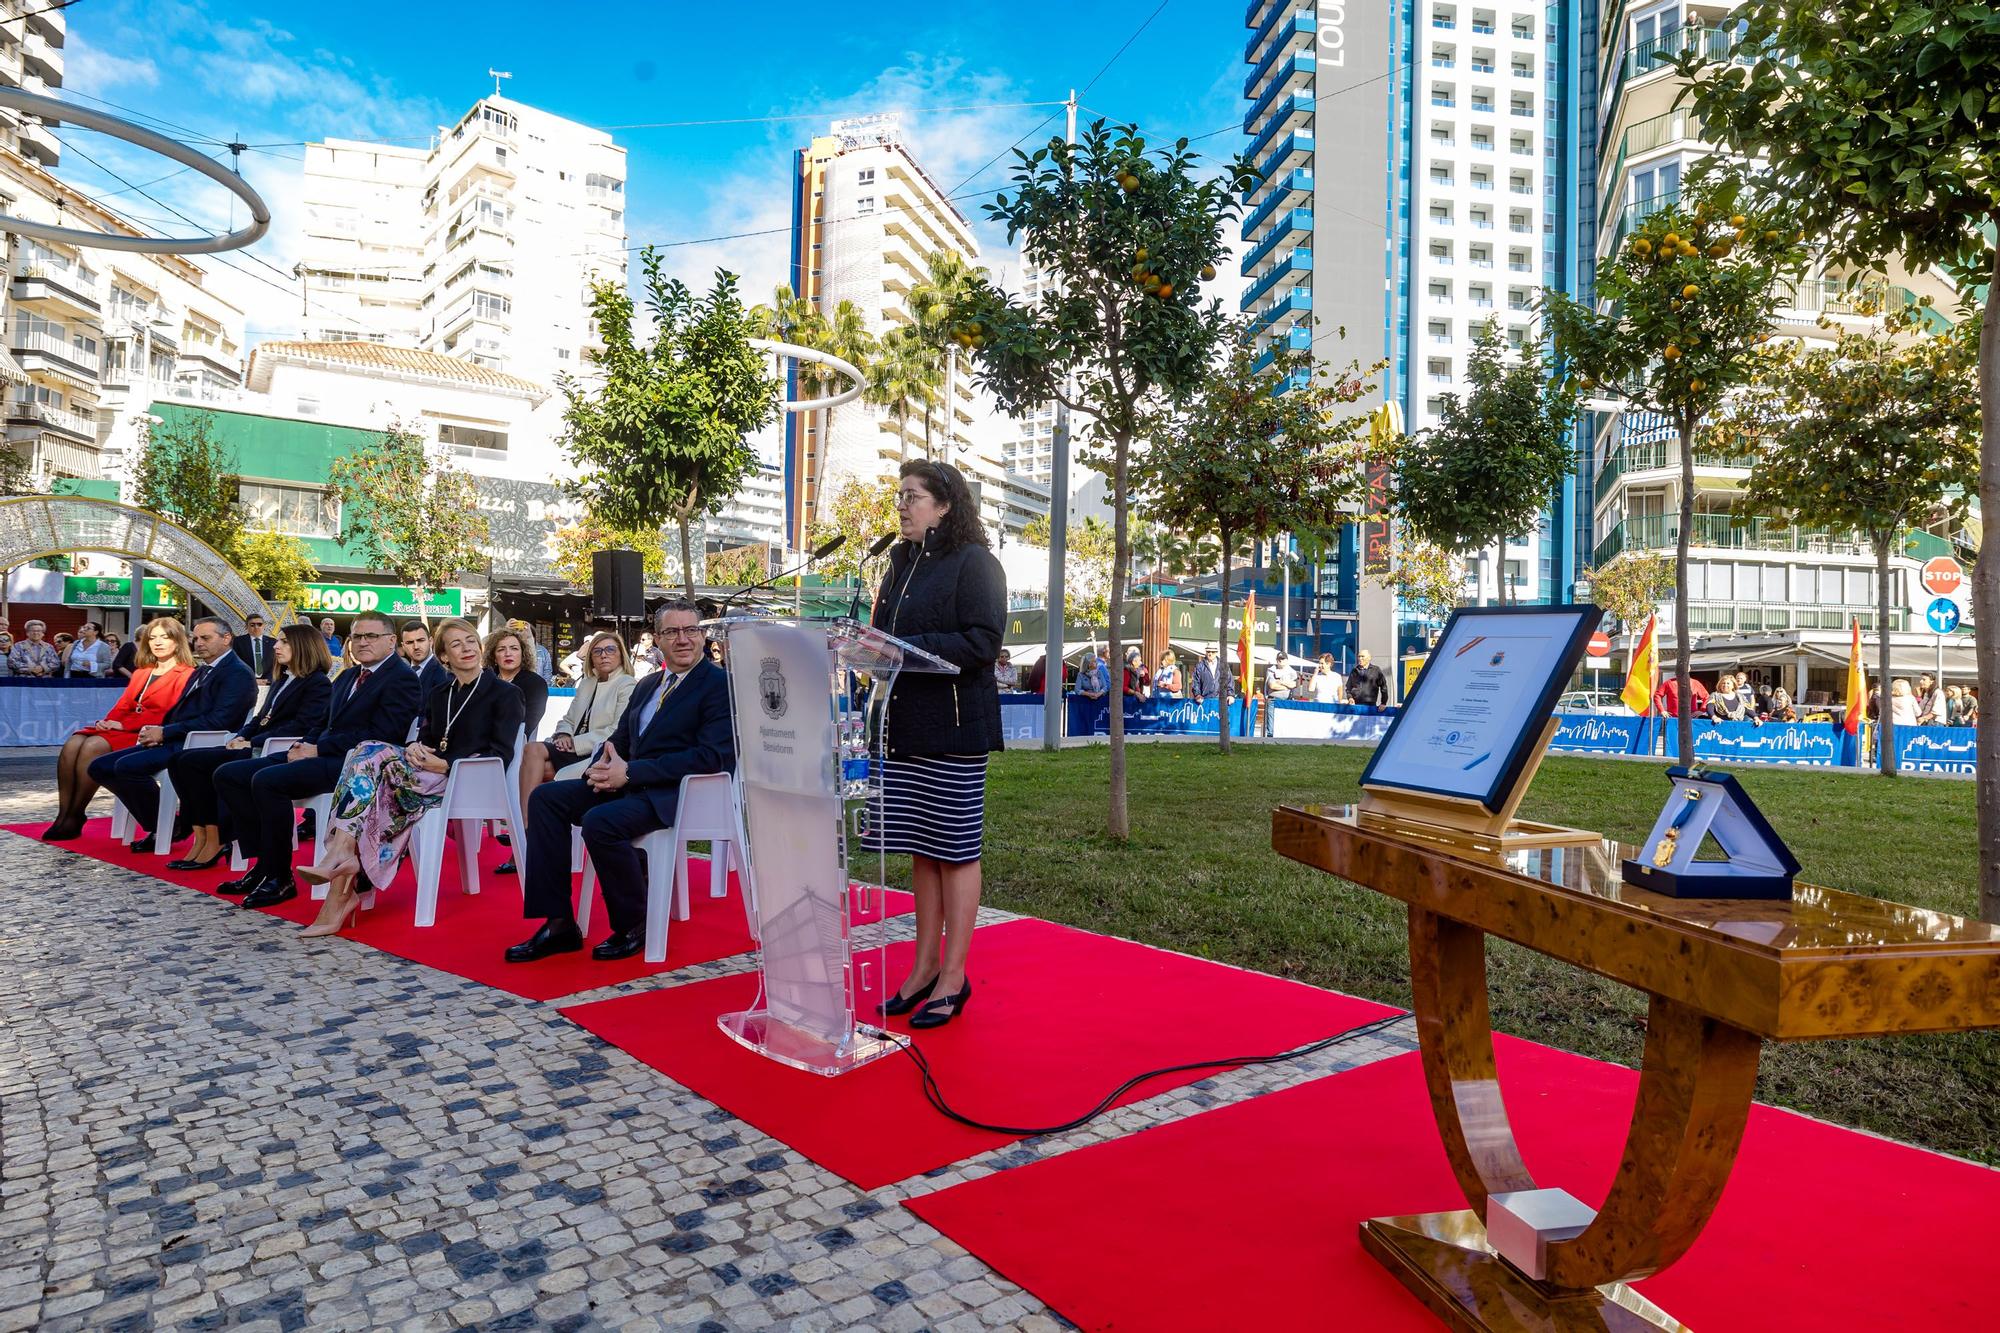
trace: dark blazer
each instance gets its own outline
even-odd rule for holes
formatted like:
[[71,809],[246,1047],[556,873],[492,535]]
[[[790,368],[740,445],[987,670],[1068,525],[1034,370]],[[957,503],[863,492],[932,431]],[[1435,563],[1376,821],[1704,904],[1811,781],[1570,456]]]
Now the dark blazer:
[[231,646],[232,652],[256,673],[256,667],[253,658],[253,641],[261,643],[262,672],[257,674],[258,679],[269,681],[275,679],[276,665],[274,657],[275,639],[263,635],[260,640],[253,640],[252,636],[246,634],[233,637]]
[[970,544],[943,551],[933,529],[922,544],[903,539],[894,546],[872,620],[873,626],[959,666],[958,675],[911,671],[897,677],[888,713],[886,748],[891,756],[976,754],[1003,749],[997,681],[992,670],[999,654],[1006,612],[1005,575],[996,557],[985,546]]
[[451,678],[449,669],[444,666],[439,658],[433,653],[418,671],[418,679],[422,699],[427,701],[433,690],[448,682]]
[[652,673],[638,683],[609,743],[627,762],[627,790],[646,799],[666,825],[673,823],[680,779],[689,775],[731,771],[735,765],[734,740],[726,673],[704,656],[660,705],[649,726],[635,736],[636,725],[649,701],[674,677],[668,669]]
[[401,746],[407,741],[411,722],[416,718],[421,698],[417,674],[406,662],[394,654],[370,670],[368,681],[359,683],[363,668],[357,664],[346,669],[333,681],[326,724],[319,732],[305,737],[322,755],[339,758],[364,740],[380,740]]
[[510,683],[522,694],[525,706],[525,723],[528,740],[535,740],[547,708],[549,697],[549,686],[547,681],[536,673],[531,663],[524,666]]
[[321,670],[296,679],[288,676],[270,685],[262,708],[236,733],[245,740],[255,742],[269,736],[310,736],[324,727],[333,686],[325,671]]
[[191,731],[220,731],[234,733],[249,715],[256,702],[256,681],[247,665],[232,654],[225,653],[204,667],[198,666],[193,677],[162,725],[163,743],[181,742]]
[[[511,763],[518,735],[524,723],[525,706],[521,693],[498,678],[491,670],[484,670],[469,693],[447,675],[445,686],[430,692],[424,702],[419,740],[434,750],[446,744],[441,756],[450,764],[466,758],[492,756]],[[447,738],[446,725],[449,707],[459,705]]]

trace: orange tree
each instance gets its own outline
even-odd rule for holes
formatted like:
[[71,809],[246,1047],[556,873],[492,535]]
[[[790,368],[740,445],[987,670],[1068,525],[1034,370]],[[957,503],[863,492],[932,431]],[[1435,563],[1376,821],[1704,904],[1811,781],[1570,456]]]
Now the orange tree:
[[[1218,617],[1218,662],[1226,664],[1229,655],[1227,613],[1234,551],[1241,541],[1265,541],[1286,533],[1325,533],[1349,521],[1364,492],[1368,418],[1360,412],[1341,413],[1373,389],[1359,362],[1336,375],[1314,377],[1312,352],[1280,348],[1269,365],[1257,370],[1255,341],[1239,323],[1227,358],[1174,407],[1150,424],[1151,442],[1133,469],[1147,515],[1194,539],[1213,536],[1218,546],[1223,614]],[[1218,740],[1225,754],[1229,748],[1228,708],[1218,718]],[[1285,652],[1282,626],[1278,649]]]
[[[1742,155],[1763,160],[1770,194],[1788,201],[1829,258],[1851,268],[1869,267],[1896,255],[1915,270],[1944,269],[1985,307],[1980,358],[1982,441],[1977,493],[1987,517],[2000,510],[2000,339],[1992,304],[2000,278],[2000,90],[2000,9],[1989,0],[1843,0],[1837,5],[1800,5],[1788,0],[1749,0],[1730,15],[1744,25],[1739,59],[1726,62],[1688,58],[1679,71],[1694,80],[1688,95],[1709,136]],[[2000,721],[1980,726],[1977,748],[1981,915],[2000,922]],[[2000,562],[1979,559],[1972,570],[1973,618],[1982,649],[1975,654],[1979,687],[1989,695],[2000,688],[2000,656],[1984,640],[2000,622]]]
[[[1976,380],[1977,338],[1962,328],[1939,334],[1919,334],[1911,312],[1896,312],[1880,330],[1843,332],[1833,345],[1771,344],[1756,383],[1732,404],[1732,418],[1714,429],[1751,441],[1751,471],[1744,491],[1750,503],[1790,513],[1802,522],[1857,529],[1869,537],[1877,562],[1878,672],[1886,697],[1891,674],[1889,559],[1910,527],[1935,520],[1960,521],[1971,503],[1965,483],[1977,470],[1980,411]],[[1884,706],[1879,721],[1879,764],[1884,775],[1896,773],[1893,711]]]
[[[1121,620],[1132,555],[1129,533],[1134,443],[1150,401],[1189,393],[1201,381],[1224,324],[1219,302],[1201,300],[1199,290],[1225,256],[1224,226],[1237,212],[1236,194],[1254,179],[1246,167],[1203,174],[1184,137],[1165,150],[1151,151],[1135,126],[1110,127],[1100,119],[1074,145],[1056,137],[1032,154],[1018,153],[1013,185],[986,207],[1029,261],[1053,280],[1035,303],[1010,295],[979,274],[971,275],[957,303],[951,337],[975,356],[978,379],[1011,414],[1055,400],[1089,419],[1082,460],[1108,477],[1113,504],[1114,553],[1109,604],[1109,641],[1114,663],[1122,659]],[[1110,710],[1110,837],[1129,837],[1123,713]],[[1052,595],[1050,615],[1060,616],[1061,604]]]
[[1718,178],[1691,189],[1642,220],[1623,247],[1600,261],[1596,274],[1597,309],[1549,288],[1539,303],[1558,352],[1585,388],[1661,415],[1676,433],[1679,447],[1680,505],[1675,551],[1675,623],[1679,761],[1693,763],[1690,673],[1690,619],[1687,592],[1688,550],[1693,522],[1693,442],[1699,424],[1717,410],[1732,391],[1749,382],[1757,363],[1757,351],[1773,329],[1772,291],[1780,279],[1803,268],[1804,254],[1795,224],[1773,210],[1753,211],[1740,202],[1740,185]]

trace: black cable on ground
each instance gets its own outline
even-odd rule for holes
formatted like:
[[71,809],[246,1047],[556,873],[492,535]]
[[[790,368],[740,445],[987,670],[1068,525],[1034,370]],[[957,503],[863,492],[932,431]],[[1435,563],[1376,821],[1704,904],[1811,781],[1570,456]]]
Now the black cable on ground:
[[1408,1011],[1400,1010],[1390,1015],[1278,1054],[1210,1059],[1147,1071],[1127,1079],[1086,1113],[1064,1123],[1040,1127],[1006,1126],[986,1123],[955,1111],[945,1100],[929,1064],[914,1040],[904,1040],[904,1047],[920,1071],[926,1100],[939,1112],[953,1121],[974,1129],[1022,1137],[1038,1137],[1066,1132],[1082,1126],[1111,1108],[1128,1091],[1146,1081],[1172,1074],[1209,1069],[1224,1069],[1274,1064],[1298,1059],[1342,1043],[1379,1032],[1409,1016]]

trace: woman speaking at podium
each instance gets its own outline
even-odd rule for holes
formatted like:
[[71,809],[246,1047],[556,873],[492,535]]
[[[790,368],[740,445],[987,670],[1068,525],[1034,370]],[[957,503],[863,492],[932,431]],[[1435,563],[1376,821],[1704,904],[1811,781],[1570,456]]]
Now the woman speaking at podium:
[[1005,575],[989,546],[976,504],[962,475],[948,464],[913,459],[901,466],[896,500],[900,534],[874,606],[873,626],[958,666],[957,675],[910,672],[896,677],[887,709],[882,813],[878,833],[863,845],[913,857],[912,881],[916,905],[916,947],[912,970],[896,993],[879,1007],[887,1015],[911,1014],[912,1028],[940,1027],[966,1009],[971,992],[966,963],[980,898],[985,786],[989,753],[1003,748],[997,683],[993,668],[999,654],[1006,607]]

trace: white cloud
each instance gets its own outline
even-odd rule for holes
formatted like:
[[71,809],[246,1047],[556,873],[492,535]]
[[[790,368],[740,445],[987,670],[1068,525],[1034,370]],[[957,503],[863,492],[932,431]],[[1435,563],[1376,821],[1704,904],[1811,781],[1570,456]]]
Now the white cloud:
[[152,89],[160,82],[159,68],[151,58],[122,56],[101,49],[72,32],[67,37],[64,54],[64,80],[69,88],[88,94],[100,94],[110,90],[134,87]]

